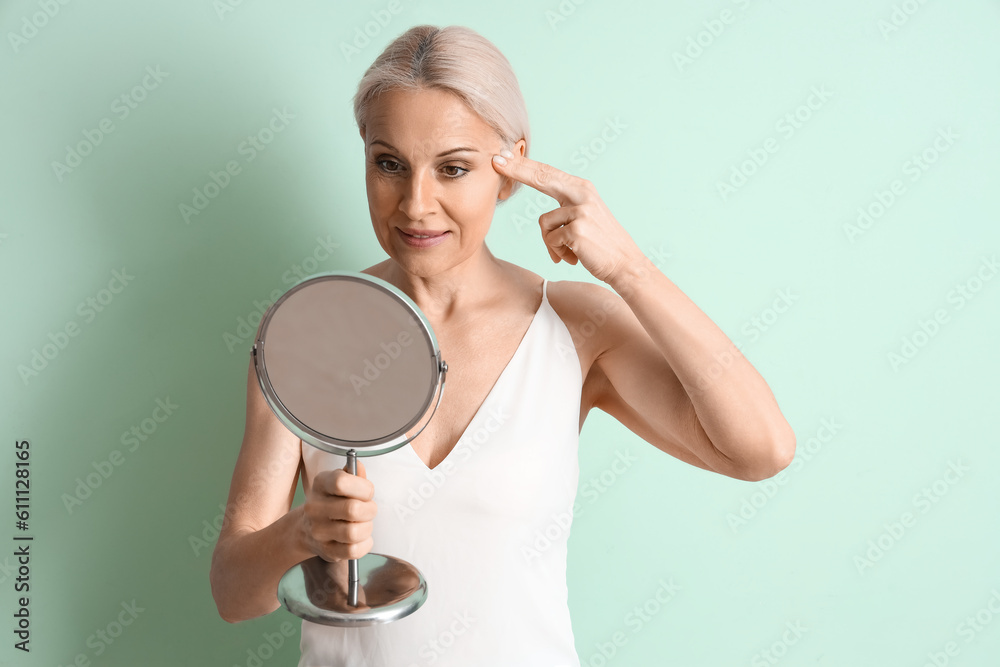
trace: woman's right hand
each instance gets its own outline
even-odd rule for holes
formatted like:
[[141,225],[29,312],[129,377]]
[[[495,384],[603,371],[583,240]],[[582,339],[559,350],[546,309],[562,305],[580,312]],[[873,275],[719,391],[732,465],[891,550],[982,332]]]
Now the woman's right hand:
[[359,458],[357,462],[357,475],[350,474],[345,468],[317,473],[306,496],[306,500],[303,506],[301,527],[306,547],[313,553],[329,562],[356,559],[368,553],[373,546],[373,520],[377,512],[373,485],[366,477],[365,469]]

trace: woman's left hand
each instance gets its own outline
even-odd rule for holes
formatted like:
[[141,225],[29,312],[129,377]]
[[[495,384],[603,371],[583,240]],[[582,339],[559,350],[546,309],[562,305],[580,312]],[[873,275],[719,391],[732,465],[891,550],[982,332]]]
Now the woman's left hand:
[[564,172],[549,165],[520,156],[512,156],[505,150],[503,163],[494,155],[493,164],[497,172],[529,186],[553,198],[560,204],[559,208],[545,213],[539,217],[541,233],[553,262],[564,260],[575,266],[579,260],[593,276],[607,283],[625,266],[639,258],[642,253],[631,237],[611,213],[590,181]]

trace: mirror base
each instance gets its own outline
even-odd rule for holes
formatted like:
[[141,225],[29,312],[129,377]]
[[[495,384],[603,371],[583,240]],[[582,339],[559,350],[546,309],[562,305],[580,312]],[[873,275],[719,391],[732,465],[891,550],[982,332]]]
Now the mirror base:
[[[427,582],[417,568],[406,561],[382,554],[369,553],[358,560],[358,582],[349,582],[349,561],[329,562],[317,556],[306,560],[288,570],[281,578],[278,588],[278,599],[287,610],[305,620],[319,624],[342,627],[360,627],[395,621],[416,611],[427,598]],[[352,593],[358,604],[351,604]]]

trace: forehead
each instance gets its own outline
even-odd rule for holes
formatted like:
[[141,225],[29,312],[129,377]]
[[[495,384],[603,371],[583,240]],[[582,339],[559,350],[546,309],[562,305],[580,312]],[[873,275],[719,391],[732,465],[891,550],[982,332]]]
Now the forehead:
[[494,144],[498,139],[494,130],[456,95],[450,92],[438,89],[393,90],[382,93],[373,102],[368,120],[367,135],[370,141],[380,139],[402,150],[424,148],[431,150],[442,148],[451,148],[456,141],[466,144]]

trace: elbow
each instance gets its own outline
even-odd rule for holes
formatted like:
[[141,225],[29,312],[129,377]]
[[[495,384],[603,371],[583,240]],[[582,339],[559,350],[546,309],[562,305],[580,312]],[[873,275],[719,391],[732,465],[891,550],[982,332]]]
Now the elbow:
[[213,598],[220,618],[228,623],[237,623],[239,620],[232,612],[227,605],[224,597],[220,591],[213,573],[210,575],[211,589]]
[[235,624],[254,619],[272,612],[281,606],[275,594],[273,598],[273,604],[268,608],[261,607],[257,602],[247,597],[248,593],[245,586],[238,586],[232,577],[222,573],[221,566],[212,565],[209,577],[212,596],[216,606],[219,617],[228,623]]
[[224,613],[222,608],[217,605],[219,612],[220,618],[230,624],[235,624],[241,621],[241,619],[228,615]]
[[229,605],[222,594],[217,589],[213,582],[212,591],[213,596],[219,616],[228,623],[233,624],[238,623],[246,619],[235,613],[236,610]]
[[235,611],[228,606],[219,594],[217,594],[213,587],[213,597],[215,601],[218,614],[226,623],[234,624],[244,620],[232,612]]
[[746,481],[757,482],[765,480],[775,476],[787,468],[793,461],[796,449],[796,440],[795,435],[791,428],[787,427],[782,435],[768,439],[765,443],[755,450],[759,453],[754,464],[746,467],[740,477]]
[[221,566],[216,558],[219,549],[217,544],[209,574],[209,580],[212,596],[215,603],[219,616],[225,621],[232,624],[237,623],[245,619],[237,614],[224,590],[224,586],[222,581],[223,577],[220,570]]

